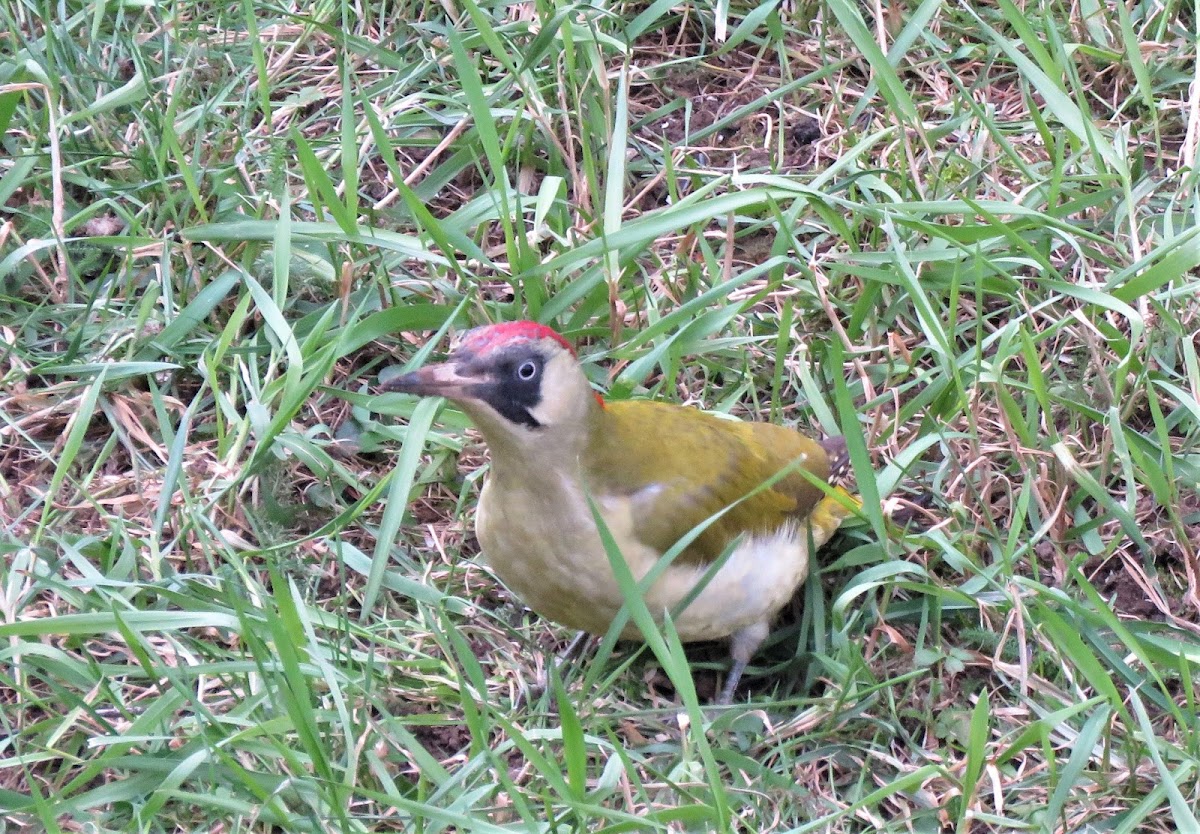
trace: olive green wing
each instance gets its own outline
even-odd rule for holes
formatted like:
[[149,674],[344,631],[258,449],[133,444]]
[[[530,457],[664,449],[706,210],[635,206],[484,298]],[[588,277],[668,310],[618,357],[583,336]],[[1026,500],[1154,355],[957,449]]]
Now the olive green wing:
[[[701,565],[715,561],[734,538],[746,533],[768,532],[809,515],[825,494],[796,469],[802,468],[823,481],[830,476],[830,457],[820,443],[780,426],[733,421],[681,406],[643,401],[611,402],[598,415],[584,461],[589,487],[598,494],[629,499],[636,537],[661,552],[670,548],[684,535],[722,509],[733,506],[708,526],[676,560]],[[759,488],[780,475],[770,487]],[[653,437],[653,447],[645,445]]]

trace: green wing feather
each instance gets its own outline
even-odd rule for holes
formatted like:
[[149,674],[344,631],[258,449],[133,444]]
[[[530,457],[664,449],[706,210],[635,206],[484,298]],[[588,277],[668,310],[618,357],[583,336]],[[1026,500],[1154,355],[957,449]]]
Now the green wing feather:
[[[732,421],[683,406],[645,401],[617,401],[596,412],[583,464],[593,494],[627,497],[633,501],[634,532],[641,541],[663,552],[701,522],[747,495],[789,467],[803,468],[822,481],[830,478],[830,458],[821,444],[792,430],[771,424]],[[711,525],[678,557],[677,563],[705,564],[717,559],[731,541],[744,533],[771,532],[789,521],[806,518],[824,497],[820,489],[794,469],[774,483],[738,504]],[[649,437],[657,444],[648,455],[630,452],[644,447]]]

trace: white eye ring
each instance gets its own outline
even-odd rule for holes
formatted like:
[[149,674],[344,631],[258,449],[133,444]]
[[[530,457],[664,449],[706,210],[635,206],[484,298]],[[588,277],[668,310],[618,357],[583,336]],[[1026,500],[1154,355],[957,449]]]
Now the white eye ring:
[[538,369],[536,363],[530,360],[528,360],[519,366],[516,372],[518,379],[525,381],[532,380],[537,374]]

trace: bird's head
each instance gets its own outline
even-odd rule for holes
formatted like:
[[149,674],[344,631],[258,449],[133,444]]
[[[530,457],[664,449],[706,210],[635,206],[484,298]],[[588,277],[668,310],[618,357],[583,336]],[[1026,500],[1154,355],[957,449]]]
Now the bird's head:
[[495,454],[499,446],[542,446],[583,436],[588,416],[597,406],[597,400],[568,342],[559,334],[545,326],[525,320],[476,328],[464,334],[453,347],[447,360],[383,382],[382,389],[424,396],[443,396],[458,404],[480,429]]

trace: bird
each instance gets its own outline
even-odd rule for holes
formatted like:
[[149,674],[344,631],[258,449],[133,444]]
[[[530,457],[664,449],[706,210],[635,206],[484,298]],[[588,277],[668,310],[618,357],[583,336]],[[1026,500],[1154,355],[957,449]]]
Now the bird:
[[[512,321],[473,328],[461,336],[445,361],[380,380],[382,391],[444,397],[456,404],[479,430],[490,454],[490,471],[479,498],[475,525],[483,558],[503,584],[539,616],[572,628],[603,636],[626,602],[592,511],[594,506],[635,579],[639,580],[684,536],[719,512],[725,511],[693,538],[643,593],[646,607],[659,619],[669,612],[681,642],[729,639],[732,663],[716,703],[730,705],[743,672],[766,637],[774,618],[807,578],[812,552],[829,540],[852,509],[818,483],[837,483],[849,467],[846,446],[841,436],[815,440],[785,426],[727,418],[684,405],[650,400],[605,400],[590,384],[569,341],[550,327],[531,321]],[[627,620],[621,638],[640,639],[640,628]],[[711,569],[730,547],[732,551],[710,577]]]

